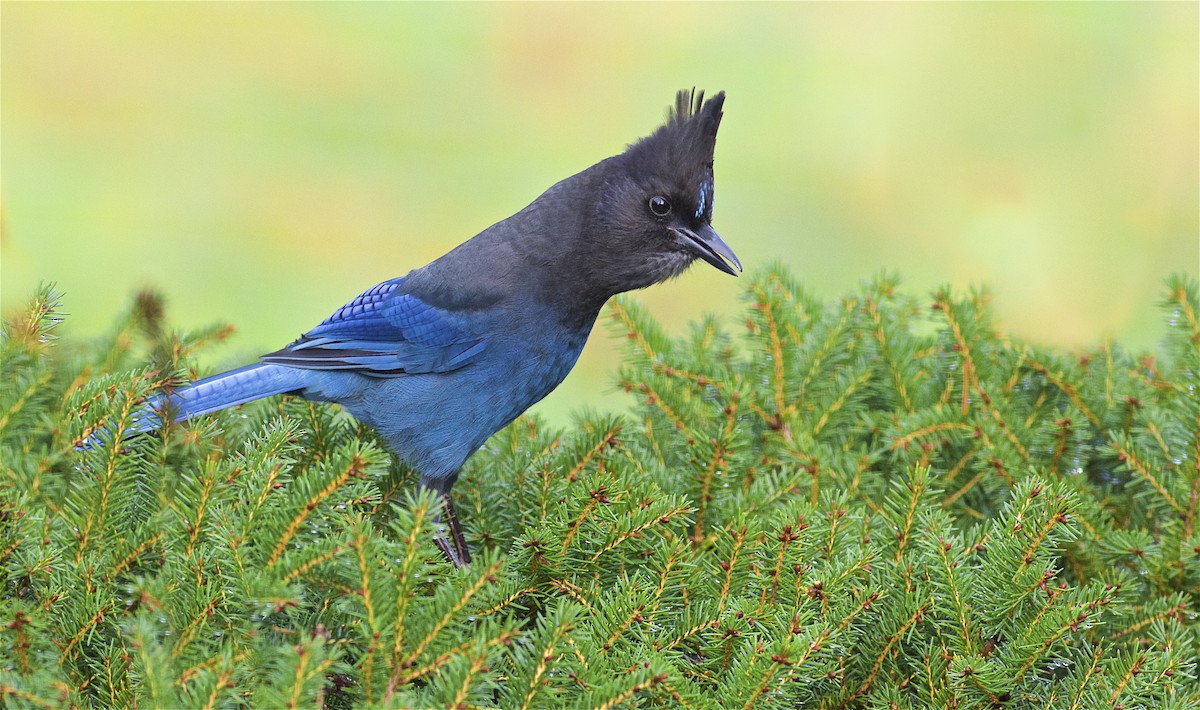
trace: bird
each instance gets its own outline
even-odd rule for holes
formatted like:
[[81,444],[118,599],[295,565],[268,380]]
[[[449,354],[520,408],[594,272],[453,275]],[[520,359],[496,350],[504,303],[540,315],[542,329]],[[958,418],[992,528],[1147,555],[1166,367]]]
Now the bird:
[[262,356],[255,364],[207,377],[150,398],[122,438],[270,396],[285,394],[340,405],[357,419],[373,428],[400,459],[420,474],[419,485],[436,493],[442,500],[435,543],[456,567],[468,565],[471,557],[449,495],[466,461],[492,436],[557,387],[574,367],[603,305],[615,295],[673,279],[698,259],[733,277],[743,270],[739,259],[713,228],[715,139],[723,115],[724,91],[706,98],[694,88],[678,91],[664,123],[620,152],[552,185],[523,209],[489,227],[432,262],[361,293],[286,347]]

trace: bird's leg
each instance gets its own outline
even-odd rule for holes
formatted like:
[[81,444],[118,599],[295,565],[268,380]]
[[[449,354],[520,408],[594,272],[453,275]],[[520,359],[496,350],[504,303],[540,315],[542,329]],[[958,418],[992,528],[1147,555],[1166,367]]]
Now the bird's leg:
[[[445,530],[439,525],[438,530],[435,534],[434,542],[441,550],[448,560],[454,564],[456,568],[461,568],[470,564],[471,556],[460,526],[450,497],[448,493],[443,493],[444,510],[444,518],[441,522],[445,522]],[[448,531],[449,537],[445,536]]]
[[441,498],[443,506],[434,519],[435,529],[434,542],[448,560],[458,569],[470,564],[471,556],[456,515],[449,492],[457,478],[456,473],[454,476],[437,478],[422,476],[420,486],[435,491]]

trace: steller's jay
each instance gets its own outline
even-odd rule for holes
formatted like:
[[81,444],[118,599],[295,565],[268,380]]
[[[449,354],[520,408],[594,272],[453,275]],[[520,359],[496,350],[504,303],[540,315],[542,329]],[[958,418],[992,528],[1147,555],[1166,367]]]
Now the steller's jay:
[[378,285],[360,295],[290,345],[261,357],[261,362],[196,381],[189,386],[154,398],[137,420],[133,431],[153,431],[166,419],[183,420],[283,392],[312,400],[335,402],[378,431],[401,459],[420,473],[420,484],[442,495],[450,540],[438,533],[438,547],[459,567],[469,562],[469,553],[448,496],[466,460],[491,436],[553,390],[573,367],[603,304],[614,295],[679,276],[697,257],[735,277],[741,263],[710,225],[714,199],[713,154],[725,93],[708,98],[694,90],[679,92],[666,124],[622,152],[552,186],[521,211],[495,224],[428,265]]

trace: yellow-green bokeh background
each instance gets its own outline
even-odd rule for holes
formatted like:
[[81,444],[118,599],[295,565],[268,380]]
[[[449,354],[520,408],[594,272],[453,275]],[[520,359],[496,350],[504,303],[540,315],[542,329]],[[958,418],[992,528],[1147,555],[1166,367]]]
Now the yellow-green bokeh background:
[[[1148,349],[1161,328],[1154,305],[1167,272],[1198,270],[1198,3],[950,4],[0,4],[0,167],[3,181],[2,306],[7,313],[45,279],[66,291],[69,335],[99,334],[139,289],[152,285],[167,294],[171,321],[183,328],[230,321],[239,334],[207,364],[237,366],[290,340],[361,290],[420,265],[530,201],[551,183],[608,155],[657,126],[676,88],[695,85],[729,92],[718,148],[716,225],[750,270],[780,260],[819,296],[840,296],[882,268],[899,270],[909,291],[922,294],[938,283],[989,285],[1005,330],[1039,342],[1081,347],[1111,336]],[[703,312],[736,313],[741,284],[710,268],[695,268],[683,278],[639,296],[676,332]],[[616,346],[603,333],[544,410],[557,415],[589,403],[610,409]]]

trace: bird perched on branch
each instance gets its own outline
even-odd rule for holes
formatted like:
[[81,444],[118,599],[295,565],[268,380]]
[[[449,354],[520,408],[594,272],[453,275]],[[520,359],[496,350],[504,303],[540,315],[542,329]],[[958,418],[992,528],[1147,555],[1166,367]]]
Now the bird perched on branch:
[[448,496],[463,464],[487,439],[553,390],[574,366],[602,306],[611,296],[673,278],[698,259],[734,276],[742,268],[736,256],[710,225],[714,201],[713,152],[724,100],[723,91],[705,101],[703,92],[681,90],[665,124],[627,149],[553,185],[525,208],[488,228],[430,264],[368,289],[290,345],[261,357],[261,362],[206,378],[152,400],[129,433],[158,429],[166,419],[183,420],[279,393],[338,403],[357,418],[375,428],[400,458],[420,473],[420,484],[442,495],[449,538],[441,531],[436,541],[450,560],[460,567],[471,559]]

